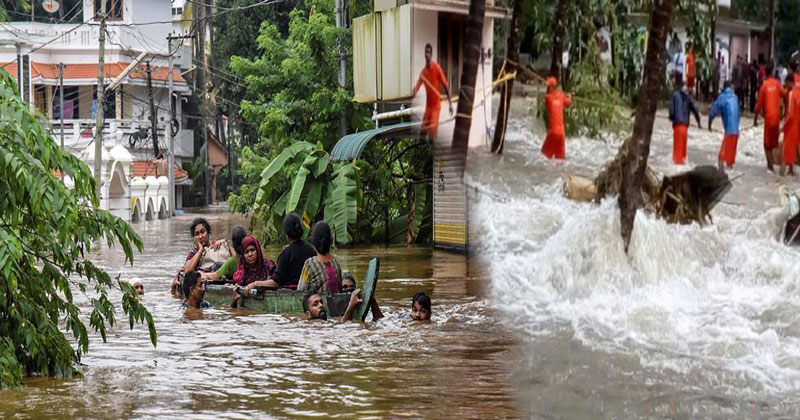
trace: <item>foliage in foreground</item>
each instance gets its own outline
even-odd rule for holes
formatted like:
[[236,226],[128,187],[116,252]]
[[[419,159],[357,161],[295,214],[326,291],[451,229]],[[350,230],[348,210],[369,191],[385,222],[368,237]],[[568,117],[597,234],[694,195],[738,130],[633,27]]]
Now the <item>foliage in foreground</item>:
[[[20,385],[23,376],[32,374],[69,376],[75,373],[73,366],[89,348],[89,333],[80,309],[74,304],[73,292],[83,293],[90,305],[89,324],[106,341],[107,328],[113,327],[116,321],[115,309],[107,295],[109,289],[117,288],[122,291],[122,307],[131,327],[136,323],[147,323],[152,343],[156,345],[156,332],[151,314],[137,301],[136,292],[130,284],[112,280],[104,270],[95,266],[86,256],[94,242],[105,240],[109,247],[117,243],[123,248],[127,262],[133,262],[133,248],[142,250],[141,240],[127,223],[105,211],[99,210],[92,173],[84,163],[58,147],[30,109],[19,97],[14,80],[6,71],[0,69],[0,191],[4,192],[0,205],[0,388]],[[54,175],[57,171],[74,180],[74,187],[70,190]],[[74,339],[74,348],[66,334],[71,333]]]

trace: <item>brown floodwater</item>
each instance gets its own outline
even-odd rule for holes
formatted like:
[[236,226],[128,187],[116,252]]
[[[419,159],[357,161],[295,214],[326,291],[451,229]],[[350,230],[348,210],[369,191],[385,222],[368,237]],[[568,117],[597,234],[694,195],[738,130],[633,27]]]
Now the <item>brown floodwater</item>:
[[[95,335],[79,369],[82,375],[69,379],[29,378],[21,389],[0,392],[0,418],[260,418],[271,417],[450,418],[527,417],[518,410],[512,384],[517,348],[510,332],[502,326],[484,300],[485,279],[465,257],[418,247],[357,247],[335,251],[343,267],[362,279],[368,260],[376,255],[382,262],[376,296],[387,317],[377,322],[312,324],[295,315],[270,315],[220,308],[204,311],[199,319],[190,319],[178,308],[181,302],[168,293],[171,277],[191,245],[187,226],[195,215],[187,214],[168,220],[142,222],[134,225],[145,243],[144,253],[136,256],[134,266],[125,266],[120,249],[98,250],[93,258],[113,275],[129,281],[142,281],[146,290],[142,300],[154,317],[158,332],[158,346],[153,348],[143,325],[130,330],[121,310],[105,344]],[[432,324],[419,324],[410,320],[410,299],[419,290],[431,294],[434,303]],[[246,221],[226,212],[207,213],[215,238],[228,237],[231,228]],[[274,260],[281,247],[271,245],[264,250]]]

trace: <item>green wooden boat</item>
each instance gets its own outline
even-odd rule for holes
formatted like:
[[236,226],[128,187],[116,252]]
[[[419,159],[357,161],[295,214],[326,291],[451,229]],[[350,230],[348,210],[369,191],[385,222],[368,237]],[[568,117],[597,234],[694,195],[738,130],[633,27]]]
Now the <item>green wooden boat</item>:
[[[267,290],[260,291],[253,288],[250,293],[239,300],[238,307],[266,313],[280,314],[287,313],[303,313],[302,300],[304,292],[289,289]],[[363,282],[360,288],[363,302],[356,309],[352,319],[364,321],[369,310],[368,302],[374,294],[378,280],[379,264],[378,258],[373,258],[370,262]],[[235,285],[227,284],[215,284],[211,283],[206,286],[205,300],[217,307],[228,307],[231,302]],[[343,316],[347,308],[351,295],[350,293],[338,293],[331,296],[323,296],[328,315],[334,317]]]

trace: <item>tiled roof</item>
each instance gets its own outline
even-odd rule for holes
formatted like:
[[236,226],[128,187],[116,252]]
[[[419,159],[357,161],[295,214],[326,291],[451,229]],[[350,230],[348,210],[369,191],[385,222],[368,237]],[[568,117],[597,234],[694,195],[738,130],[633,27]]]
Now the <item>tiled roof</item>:
[[[155,165],[153,160],[139,160],[132,163],[131,176],[134,177],[158,176]],[[175,180],[178,181],[188,177],[188,172],[175,165]],[[165,173],[164,176],[168,176]]]
[[[98,63],[81,63],[79,64],[65,64],[64,73],[64,79],[86,79],[97,78],[98,74]],[[59,75],[59,69],[57,64],[41,63],[33,62],[31,68],[32,77],[42,77],[48,79],[58,79]],[[116,62],[115,63],[104,63],[104,75],[108,78],[118,77],[130,63]],[[134,79],[147,80],[146,65],[140,64],[129,73],[129,78]],[[152,67],[152,80],[166,81],[168,78],[168,72],[166,67]],[[0,63],[0,67],[2,67],[14,77],[17,73],[17,61],[6,63]],[[173,80],[176,82],[186,82],[177,70],[173,70]]]

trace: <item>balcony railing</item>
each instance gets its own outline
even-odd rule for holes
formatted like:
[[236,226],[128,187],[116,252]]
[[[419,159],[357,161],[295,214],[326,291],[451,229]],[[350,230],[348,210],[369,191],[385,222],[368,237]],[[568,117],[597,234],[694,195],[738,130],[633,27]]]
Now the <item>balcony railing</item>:
[[[104,122],[102,130],[104,144],[112,147],[119,144],[127,148],[132,152],[152,150],[153,146],[150,130],[150,122],[145,120],[118,119],[111,119]],[[63,123],[64,141],[65,148],[76,151],[85,149],[94,139],[94,129],[96,125],[95,120],[85,119],[65,119]],[[193,134],[191,130],[181,129],[175,137],[175,155],[181,157],[193,157],[194,152],[193,141]],[[157,130],[159,149],[166,152],[168,146],[164,126],[160,125]],[[62,126],[60,120],[51,120],[51,132],[56,140],[60,141],[61,130]]]

